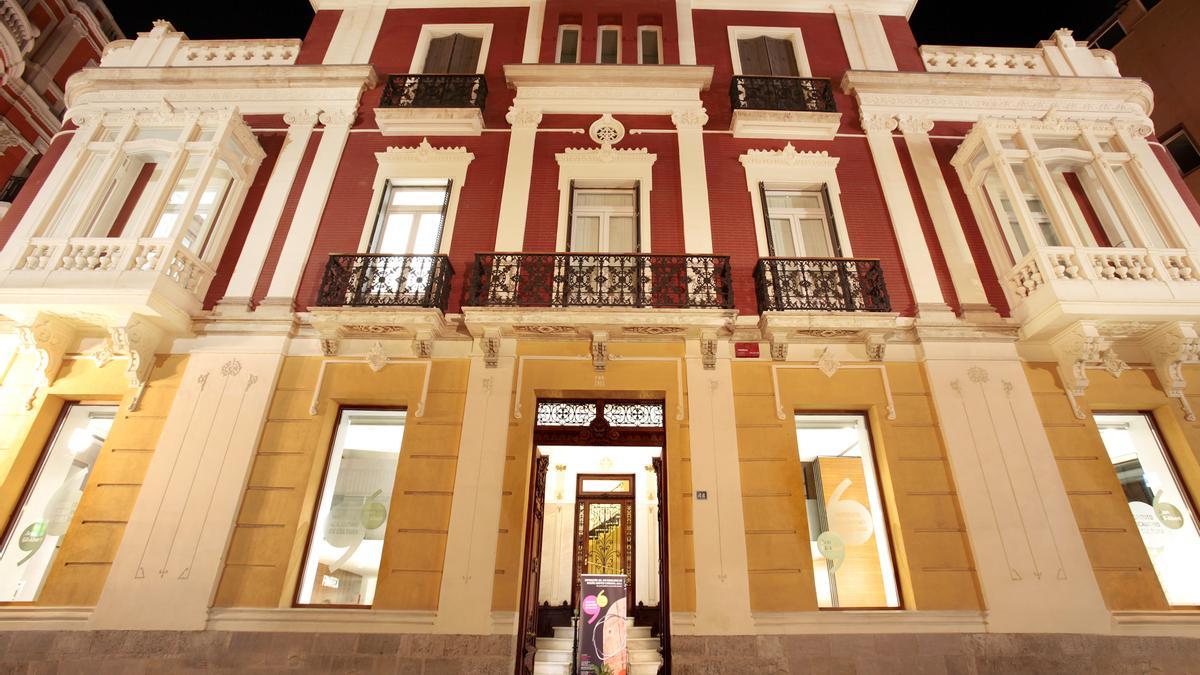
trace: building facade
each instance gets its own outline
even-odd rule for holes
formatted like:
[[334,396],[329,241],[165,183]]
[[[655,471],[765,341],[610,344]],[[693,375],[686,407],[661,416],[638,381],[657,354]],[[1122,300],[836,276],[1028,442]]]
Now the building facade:
[[[100,63],[71,77],[64,90],[67,119],[1,223],[0,509],[6,516],[0,580],[6,659],[167,669],[565,673],[572,664],[574,615],[601,642],[627,640],[604,658],[612,672],[968,671],[1189,669],[1200,654],[1200,538],[1194,505],[1200,489],[1199,207],[1152,129],[1152,89],[1062,30],[1030,50],[917,45],[906,20],[914,1],[321,0],[305,40],[193,41],[167,23],[105,47]],[[578,580],[587,573],[622,576],[627,622],[589,623]]]

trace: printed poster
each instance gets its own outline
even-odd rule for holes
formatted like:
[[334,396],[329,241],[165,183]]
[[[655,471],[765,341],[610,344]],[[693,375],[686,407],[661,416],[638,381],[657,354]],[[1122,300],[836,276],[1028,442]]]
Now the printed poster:
[[622,575],[597,575],[583,574],[580,579],[582,600],[579,627],[579,642],[576,675],[628,675],[626,577]]

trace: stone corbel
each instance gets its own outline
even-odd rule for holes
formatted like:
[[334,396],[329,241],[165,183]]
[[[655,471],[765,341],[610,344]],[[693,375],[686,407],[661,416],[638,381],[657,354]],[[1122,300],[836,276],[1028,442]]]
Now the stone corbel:
[[317,325],[316,327],[319,337],[321,346],[322,354],[327,357],[337,356],[340,352],[341,344],[345,334],[345,329],[338,325]]
[[704,369],[709,370],[714,370],[716,366],[717,338],[715,333],[711,332],[704,332],[700,339],[700,350]]
[[432,357],[434,340],[432,331],[426,330],[416,332],[413,345],[414,353],[418,358],[428,358]]
[[771,357],[773,361],[787,361],[788,356],[789,346],[784,335],[776,334],[770,334],[769,339]]
[[497,368],[499,364],[499,356],[501,344],[501,339],[499,329],[490,328],[485,330],[484,336],[480,340],[480,345],[483,355],[485,367],[490,368]]
[[592,336],[591,353],[593,365],[596,372],[605,372],[609,353],[608,348],[608,333],[603,331],[595,331]]
[[1105,352],[1112,350],[1109,342],[1100,335],[1094,322],[1079,322],[1062,332],[1051,341],[1051,347],[1057,361],[1057,369],[1076,419],[1085,419],[1086,415],[1077,399],[1083,396],[1088,385],[1087,368],[1091,365],[1103,363]]
[[1178,401],[1187,421],[1191,422],[1196,421],[1196,415],[1187,399],[1186,392],[1187,384],[1184,374],[1184,365],[1200,363],[1200,336],[1197,332],[1195,324],[1188,322],[1171,322],[1154,331],[1142,341],[1150,358],[1155,372],[1167,395]]
[[884,360],[886,349],[887,335],[883,333],[878,333],[868,332],[865,336],[865,342],[866,352],[869,360],[878,362]]
[[38,315],[31,325],[17,327],[20,351],[35,354],[37,359],[34,368],[34,378],[24,404],[25,411],[31,410],[40,392],[52,385],[58,374],[66,351],[74,339],[74,331],[70,324],[62,318],[50,315]]
[[129,359],[126,371],[130,386],[135,392],[128,405],[128,411],[132,412],[137,411],[155,364],[155,355],[163,337],[163,333],[161,329],[145,320],[133,318],[124,326],[110,327],[109,332],[109,339],[114,352],[127,354]]

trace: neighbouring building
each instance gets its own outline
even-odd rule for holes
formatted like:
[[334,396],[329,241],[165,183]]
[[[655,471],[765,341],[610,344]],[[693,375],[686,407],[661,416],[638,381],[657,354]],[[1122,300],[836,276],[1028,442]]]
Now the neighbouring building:
[[565,674],[571,665],[582,575],[620,575],[626,588],[606,599],[631,622],[581,619],[614,673],[1142,671],[1186,672],[1200,661],[1200,542],[1194,498],[1200,494],[1200,210],[1151,124],[1152,88],[1063,30],[1030,50],[917,45],[907,22],[914,0],[314,0],[315,18],[305,40],[192,41],[168,23],[105,47],[101,60],[65,83],[66,119],[0,224],[0,510],[6,522],[0,554],[0,659],[63,667]]
[[1200,28],[1200,5],[1190,0],[1126,0],[1109,19],[1089,38],[1094,46],[1113,51],[1125,75],[1144,78],[1155,91],[1155,106],[1151,116],[1157,136],[1173,157],[1193,195],[1200,195],[1200,130],[1200,95],[1195,91],[1193,66],[1200,57],[1200,46],[1192,37]]

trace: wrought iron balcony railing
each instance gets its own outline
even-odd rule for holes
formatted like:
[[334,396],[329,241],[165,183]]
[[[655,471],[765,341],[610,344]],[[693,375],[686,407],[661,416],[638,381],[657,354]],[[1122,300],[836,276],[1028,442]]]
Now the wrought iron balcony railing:
[[326,307],[350,306],[365,307],[405,306],[446,309],[453,270],[447,257],[443,255],[409,255],[357,254],[353,255],[331,255],[326,268],[316,305]]
[[879,260],[836,258],[764,258],[759,261],[754,274],[760,312],[797,310],[802,311],[870,312],[890,312],[891,305]]
[[613,254],[564,254],[483,253],[476,255],[465,304],[473,306],[500,307],[579,307],[732,308],[733,302],[728,256]]
[[731,84],[730,97],[733,110],[758,110],[816,112],[837,112],[831,80],[823,78],[748,76],[733,76]]
[[488,92],[485,76],[477,74],[454,75],[394,74],[388,76],[380,104],[384,108],[476,108],[483,110]]

